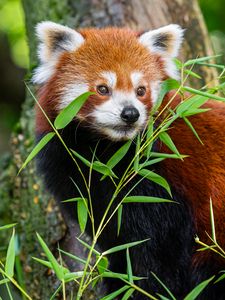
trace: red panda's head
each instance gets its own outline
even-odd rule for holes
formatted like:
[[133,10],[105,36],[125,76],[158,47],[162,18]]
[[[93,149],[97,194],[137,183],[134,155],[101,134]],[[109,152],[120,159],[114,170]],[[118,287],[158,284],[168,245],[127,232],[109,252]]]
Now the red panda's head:
[[[177,25],[170,25],[154,30],[146,32],[140,35],[131,30],[122,28],[84,29],[77,31],[61,25],[50,22],[42,22],[37,25],[37,34],[40,41],[38,53],[41,65],[36,69],[33,79],[34,83],[41,85],[40,94],[40,103],[50,118],[54,119],[59,111],[61,110],[82,93],[89,91],[95,92],[87,101],[76,117],[84,126],[88,126],[99,134],[114,140],[132,139],[137,133],[145,127],[150,112],[157,98],[161,82],[169,77],[177,78],[177,71],[172,59],[177,55],[182,40],[183,30]],[[47,124],[39,112],[37,112],[37,131],[47,131]]]

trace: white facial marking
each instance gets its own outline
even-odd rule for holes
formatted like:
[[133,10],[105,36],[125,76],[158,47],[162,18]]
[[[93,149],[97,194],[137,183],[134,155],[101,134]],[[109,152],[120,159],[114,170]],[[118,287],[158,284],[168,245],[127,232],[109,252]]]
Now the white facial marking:
[[150,82],[151,95],[151,99],[154,105],[157,101],[160,90],[160,83],[162,82],[158,81],[154,81]]
[[89,90],[88,84],[82,82],[76,82],[78,83],[69,84],[65,87],[62,93],[63,95],[58,106],[58,110],[60,111],[61,110],[67,106],[76,98]]
[[[181,43],[183,39],[183,35],[184,31],[179,25],[175,24],[169,24],[171,25],[164,26],[155,30],[152,30],[145,33],[140,36],[139,41],[152,52],[154,52],[165,55],[171,57],[176,57],[178,53]],[[165,39],[165,40],[165,42],[160,40],[161,37],[166,38],[166,35],[168,35],[168,40]]]
[[109,87],[111,87],[113,89],[116,87],[117,79],[116,73],[111,71],[105,71],[101,73],[101,75],[106,81]]
[[131,74],[131,78],[132,84],[134,88],[137,88],[140,83],[140,82],[143,77],[143,73],[139,72],[132,72]]
[[[144,127],[147,119],[147,114],[145,106],[142,102],[137,99],[134,91],[130,92],[124,92],[116,90],[110,98],[110,99],[105,102],[97,107],[92,113],[92,117],[94,117],[95,121],[94,123],[97,130],[99,130],[104,134],[108,136],[113,140],[119,140],[130,139],[134,138],[139,131]],[[138,120],[129,128],[125,125],[128,125],[122,120],[120,116],[123,108],[127,106],[134,106],[139,112],[140,116]]]

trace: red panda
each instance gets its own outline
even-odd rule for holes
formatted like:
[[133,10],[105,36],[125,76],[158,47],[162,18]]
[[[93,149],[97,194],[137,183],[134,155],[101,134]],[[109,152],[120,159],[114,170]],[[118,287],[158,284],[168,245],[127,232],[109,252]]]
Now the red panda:
[[[160,90],[160,85],[166,78],[179,78],[173,58],[177,56],[183,37],[183,31],[179,26],[173,24],[141,34],[126,28],[83,29],[76,31],[67,27],[50,22],[43,22],[37,25],[37,35],[40,41],[38,51],[40,66],[36,69],[33,79],[34,83],[39,85],[38,101],[52,122],[58,113],[80,94],[89,91],[94,92],[85,103],[74,120],[60,133],[68,147],[74,149],[85,157],[90,160],[97,143],[96,155],[102,162],[106,162],[125,140],[134,139],[145,127]],[[208,100],[205,106],[212,109],[203,114],[199,114],[190,118],[204,145],[199,142],[182,120],[177,120],[169,133],[180,153],[189,155],[184,161],[168,159],[154,165],[154,171],[167,179],[171,187],[173,198],[180,205],[135,203],[124,206],[120,235],[117,237],[117,220],[113,217],[99,239],[99,246],[104,250],[116,245],[150,238],[147,242],[131,249],[131,258],[134,275],[148,278],[137,283],[140,287],[153,294],[165,292],[150,272],[154,272],[178,299],[182,299],[197,284],[222,270],[225,264],[218,256],[209,252],[197,253],[194,238],[196,234],[207,241],[205,231],[210,232],[210,221],[209,202],[210,196],[213,201],[218,243],[225,247],[225,170],[224,166],[225,156],[225,135],[221,133],[225,125],[225,104]],[[71,177],[85,196],[86,190],[79,173],[57,138],[53,138],[39,155],[38,166],[47,187],[59,202],[70,231],[75,220],[74,210],[67,204],[61,204],[62,200],[80,196],[71,179]],[[114,184],[109,180],[100,181],[100,174],[93,175],[91,193],[96,226],[98,225],[114,190]],[[132,195],[141,195],[168,198],[167,192],[156,184],[145,179],[132,190]],[[225,288],[222,282],[209,286],[197,299],[225,299]],[[51,130],[51,126],[38,108],[36,114],[36,134],[38,140]],[[111,270],[119,272],[126,272],[126,260],[123,252],[111,257]],[[127,154],[114,170],[118,177],[122,175],[134,154],[135,147],[133,143]],[[134,185],[138,178],[129,183],[119,196],[120,200]],[[169,151],[157,141],[154,145],[155,151]],[[86,166],[81,166],[84,176],[88,177],[89,171]],[[148,299],[137,292],[132,299]],[[170,95],[166,95],[164,102],[168,102]],[[175,103],[180,100],[176,96]]]

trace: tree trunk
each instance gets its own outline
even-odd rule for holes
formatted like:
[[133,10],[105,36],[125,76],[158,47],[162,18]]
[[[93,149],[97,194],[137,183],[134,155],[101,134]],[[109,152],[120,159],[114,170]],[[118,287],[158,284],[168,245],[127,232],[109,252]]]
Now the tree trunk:
[[[19,223],[17,229],[20,245],[20,256],[23,266],[26,288],[32,299],[49,299],[57,286],[54,274],[49,274],[46,269],[33,261],[32,256],[41,257],[41,249],[37,241],[35,232],[39,232],[49,246],[56,250],[58,242],[64,237],[66,229],[58,208],[52,198],[43,188],[42,184],[33,162],[18,176],[16,176],[19,169],[34,145],[34,113],[33,108],[35,102],[29,94],[23,106],[20,122],[12,138],[12,155],[3,161],[4,170],[0,176],[0,216],[7,215],[7,220]],[[29,0],[22,0],[25,12],[28,41],[30,48],[30,59],[32,68],[37,64],[36,51],[36,39],[34,35],[34,28],[37,22],[44,20],[50,20],[68,25],[72,27],[82,27],[91,26],[102,27],[110,25],[117,26],[126,26],[136,29],[146,30],[156,28],[171,23],[177,23],[186,28],[185,41],[181,57],[184,59],[208,55],[213,55],[205,25],[196,0],[176,0],[172,1],[166,0],[91,0],[41,0],[37,1]],[[201,68],[200,72],[202,76],[202,84],[210,81],[217,76],[212,69]],[[90,294],[82,299],[95,299],[98,297]]]

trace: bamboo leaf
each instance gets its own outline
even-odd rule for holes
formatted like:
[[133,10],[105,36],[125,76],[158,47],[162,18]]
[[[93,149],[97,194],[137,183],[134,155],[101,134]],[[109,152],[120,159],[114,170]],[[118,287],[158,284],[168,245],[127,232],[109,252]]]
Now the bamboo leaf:
[[28,156],[20,169],[18,173],[19,174],[33,158],[40,152],[51,139],[55,136],[55,132],[49,132],[42,138],[34,148]]
[[86,260],[83,259],[77,256],[65,251],[61,249],[58,249],[61,253],[71,258],[72,260],[77,261],[85,265],[86,264]]
[[126,291],[126,292],[121,300],[125,300],[129,299],[135,290],[134,288],[130,288],[130,289]]
[[214,217],[213,206],[211,196],[210,199],[210,217],[212,232],[212,238],[214,243],[216,243],[216,235],[215,224]]
[[172,293],[166,286],[157,276],[155,273],[151,272],[151,273],[153,276],[160,284],[165,290],[171,298],[172,300],[176,300],[176,299]]
[[[39,258],[33,257],[31,258],[33,259],[37,262],[41,264],[50,269],[54,269],[53,268],[52,264],[48,261],[43,260]],[[62,267],[64,274],[68,273],[69,271],[67,268],[63,267]]]
[[106,271],[108,267],[109,263],[108,259],[106,257],[102,257],[99,262],[98,261],[97,268],[98,270],[100,275]]
[[184,63],[184,67],[191,65],[192,65],[204,62],[217,57],[222,56],[220,55],[212,55],[214,56],[209,56],[193,59],[191,59],[187,61]]
[[[6,283],[10,282],[10,279],[6,278],[1,280],[0,281],[0,285],[6,284]],[[1,298],[0,297],[0,299],[1,299]]]
[[130,258],[129,249],[130,248],[127,248],[126,253],[127,268],[128,280],[130,283],[133,283],[133,278],[132,267]]
[[56,118],[54,122],[54,125],[56,129],[60,129],[64,128],[72,121],[79,111],[89,97],[89,96],[94,94],[95,93],[87,92],[74,99],[67,107],[66,107],[62,110]]
[[62,266],[60,266],[55,258],[44,241],[38,233],[36,233],[37,235],[38,240],[49,261],[51,263],[52,267],[56,274],[56,275],[60,281],[64,279],[64,274]]
[[[107,271],[108,272],[104,272],[101,276],[104,278],[112,278],[121,279],[128,280],[128,275],[126,274],[118,273]],[[133,280],[135,281],[139,280],[148,279],[147,277],[141,277],[133,276]]]
[[125,286],[114,292],[100,299],[103,300],[113,300],[119,295],[128,289],[129,287],[130,286],[126,285]]
[[75,150],[71,149],[70,149],[73,154],[83,162],[86,166],[90,168],[91,166],[91,162],[90,162],[85,158],[77,152]]
[[225,279],[225,274],[223,274],[214,282],[216,283],[220,281]]
[[195,300],[198,296],[207,286],[214,278],[216,276],[214,276],[210,278],[209,279],[202,282],[193,289],[184,299],[185,300]]
[[9,229],[16,226],[18,224],[16,223],[11,223],[13,224],[8,224],[0,227],[0,231],[3,230]]
[[185,117],[183,118],[185,122],[192,131],[201,144],[203,145],[203,143],[195,129],[189,120]]
[[81,200],[87,201],[87,199],[85,198],[79,197],[75,197],[77,198],[72,198],[62,201],[62,203],[67,203],[74,202],[83,201]]
[[123,146],[118,149],[108,161],[106,164],[109,168],[112,168],[116,166],[123,158],[127,153],[132,143],[132,140],[128,140]]
[[144,240],[128,243],[114,247],[103,252],[102,255],[105,255],[103,256],[110,254],[120,251],[124,250],[128,248],[133,247],[137,245],[139,245],[149,240],[150,239],[146,239]]
[[161,83],[161,87],[160,90],[156,104],[153,109],[155,111],[159,108],[166,94],[170,91],[174,89],[178,89],[180,85],[179,82],[174,79],[167,79]]
[[124,199],[123,203],[159,203],[170,202],[177,203],[171,200],[162,198],[146,196],[129,196]]
[[174,153],[179,157],[180,157],[180,154],[178,150],[172,140],[168,133],[164,132],[161,132],[159,135],[159,139]]
[[225,97],[221,97],[208,92],[205,92],[198,90],[185,86],[181,89],[183,90],[191,93],[194,94],[200,95],[205,97],[208,98],[217,100],[225,102],[223,101],[225,101]]
[[168,183],[163,177],[157,174],[152,171],[150,171],[147,169],[142,169],[140,170],[139,170],[138,174],[148,179],[149,180],[154,182],[165,188],[167,192],[168,192],[171,197],[172,197],[172,196],[169,184]]
[[110,176],[116,178],[118,178],[114,172],[113,173],[112,169],[105,164],[99,161],[94,161],[93,165],[92,166],[93,170],[94,170],[104,175],[105,176]]
[[195,78],[201,79],[202,77],[198,74],[190,70],[186,69],[184,69],[184,73],[191,76]]
[[[85,242],[78,238],[76,239],[84,246],[88,249],[90,250],[91,248],[91,246]],[[93,249],[93,253],[100,256],[100,252],[95,249]]]
[[85,231],[86,226],[88,218],[88,215],[87,204],[83,198],[82,200],[78,201],[77,204],[78,224],[79,222],[80,229],[82,233]]
[[5,273],[6,273],[8,277],[12,278],[14,276],[14,272],[15,256],[16,255],[15,248],[15,230],[13,227],[13,232],[11,237],[10,240],[9,245],[7,251],[5,266]]
[[117,216],[117,234],[119,237],[120,228],[121,230],[122,215],[123,208],[122,204],[121,204],[118,209]]

